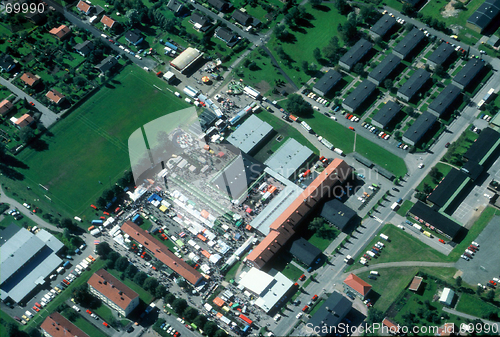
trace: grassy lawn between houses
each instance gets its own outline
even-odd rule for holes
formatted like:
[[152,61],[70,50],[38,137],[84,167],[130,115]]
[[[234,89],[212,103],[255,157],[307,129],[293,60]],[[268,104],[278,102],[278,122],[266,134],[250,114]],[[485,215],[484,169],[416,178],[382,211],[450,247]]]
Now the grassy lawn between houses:
[[293,282],[296,282],[303,273],[302,270],[301,270],[294,265],[290,263],[286,265],[286,266],[281,272]]
[[[416,190],[421,191],[423,191],[424,185],[424,184],[428,184],[429,185],[434,189],[439,183],[437,183],[437,184],[433,182],[433,178],[428,174],[427,174],[417,187]],[[435,166],[440,173],[441,173],[443,178],[454,168],[450,165],[445,163],[437,163]]]

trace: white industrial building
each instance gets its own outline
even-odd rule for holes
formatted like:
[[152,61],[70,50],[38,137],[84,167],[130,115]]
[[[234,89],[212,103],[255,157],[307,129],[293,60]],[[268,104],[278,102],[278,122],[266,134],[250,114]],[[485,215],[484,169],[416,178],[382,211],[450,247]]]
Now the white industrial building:
[[313,154],[313,151],[301,144],[293,138],[289,138],[285,143],[280,146],[278,150],[269,157],[264,163],[266,165],[286,178],[290,178],[310,159]]
[[257,151],[267,139],[271,136],[273,129],[271,125],[263,121],[255,115],[251,115],[248,119],[237,128],[227,139],[228,142],[247,154],[251,154]]
[[441,295],[439,299],[439,302],[447,306],[451,306],[452,300],[453,302],[454,296],[455,294],[453,290],[449,288],[444,288]]

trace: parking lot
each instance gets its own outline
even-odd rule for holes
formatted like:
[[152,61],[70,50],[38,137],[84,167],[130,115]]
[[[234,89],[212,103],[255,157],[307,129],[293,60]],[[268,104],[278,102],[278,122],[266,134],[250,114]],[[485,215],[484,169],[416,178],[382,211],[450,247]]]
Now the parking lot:
[[472,285],[480,283],[484,285],[494,278],[498,278],[500,275],[500,256],[498,253],[498,243],[500,240],[500,217],[495,216],[477,238],[475,241],[480,245],[479,249],[470,261],[459,259],[456,264],[456,268],[463,272],[462,279],[466,282]]

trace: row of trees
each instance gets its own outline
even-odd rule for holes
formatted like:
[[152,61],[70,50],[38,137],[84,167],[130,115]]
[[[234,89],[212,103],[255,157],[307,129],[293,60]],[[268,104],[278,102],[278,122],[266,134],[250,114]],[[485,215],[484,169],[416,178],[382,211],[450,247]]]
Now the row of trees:
[[125,187],[130,186],[134,183],[134,179],[132,171],[125,171],[124,175],[118,180],[114,186],[108,189],[104,190],[102,194],[96,201],[96,206],[101,209],[105,208],[108,202],[112,201],[114,197],[119,197]]

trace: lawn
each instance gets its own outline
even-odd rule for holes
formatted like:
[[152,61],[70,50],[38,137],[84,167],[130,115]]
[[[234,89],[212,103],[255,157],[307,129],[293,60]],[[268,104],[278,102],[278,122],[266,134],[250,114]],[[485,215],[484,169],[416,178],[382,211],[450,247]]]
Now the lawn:
[[325,138],[334,145],[334,147],[342,149],[346,154],[353,152],[354,134],[352,131],[348,129],[331,119],[318,112],[314,112],[313,117],[305,120],[317,134]]
[[303,273],[301,270],[294,265],[290,263],[286,265],[286,266],[281,272],[293,282],[296,282]]
[[391,224],[387,224],[380,230],[379,234],[383,233],[389,236],[390,242],[385,241],[378,235],[367,245],[355,259],[355,263],[348,269],[352,270],[357,269],[363,266],[358,262],[360,258],[368,248],[372,247],[376,242],[380,241],[384,243],[385,245],[378,258],[373,258],[367,263],[370,265],[389,262],[412,261],[444,262],[448,258],[443,254],[431,248],[427,245],[416,238],[408,234],[404,231]]
[[500,311],[498,307],[495,306],[490,303],[484,301],[476,295],[466,294],[462,294],[460,298],[456,307],[456,310],[464,313],[479,317],[489,316],[489,314],[495,312],[500,316]]
[[[107,337],[107,335],[100,330],[87,320],[79,315],[78,318],[72,323],[74,324],[89,336],[96,337]],[[63,317],[64,315],[65,311],[64,313],[63,311]],[[70,310],[74,310],[72,309],[67,309]]]
[[96,309],[93,309],[93,312],[97,314],[99,316],[105,321],[109,323],[110,322],[113,320],[111,319],[115,317],[114,316],[110,308],[104,304],[100,304],[102,305]]
[[336,228],[325,224],[324,223],[322,232],[325,233],[324,237],[320,236],[316,231],[308,240],[308,242],[315,246],[322,251],[324,251],[339,234],[341,232]]
[[478,134],[467,129],[467,130],[463,132],[457,140],[457,141],[450,145],[450,147],[447,152],[443,157],[443,161],[450,162],[452,158],[456,158],[460,159],[467,150],[471,145],[479,136]]
[[235,278],[236,274],[236,273],[242,262],[242,260],[234,264],[227,272],[225,276],[225,281],[229,282],[230,280]]
[[407,172],[406,164],[403,159],[390,152],[386,150],[380,146],[372,142],[361,136],[357,135],[356,140],[356,152],[389,171],[393,173],[397,178],[398,176],[403,177]]
[[38,152],[32,149],[26,149],[18,156],[30,169],[18,170],[26,176],[26,183],[36,187],[40,183],[49,189],[48,193],[40,188],[32,191],[39,193],[40,199],[47,193],[53,202],[60,204],[72,215],[81,215],[101,194],[103,190],[110,187],[130,166],[127,141],[132,132],[146,123],[171,112],[184,108],[188,105],[167,91],[158,91],[153,85],[165,89],[165,83],[153,75],[131,65],[116,77],[112,87],[104,87],[74,112],[51,129],[53,136],[45,136],[41,139],[49,146],[47,150]]
[[401,216],[405,217],[407,212],[413,207],[414,203],[408,200],[405,200],[398,210],[397,209],[397,214],[401,215]]
[[[424,184],[428,184],[430,186],[434,189],[438,184],[434,182],[432,177],[428,174],[427,174],[417,187],[416,190],[421,191],[423,191],[424,185]],[[443,163],[437,163],[435,166],[440,174],[441,174],[441,177],[445,177],[452,169],[453,167],[450,165]]]
[[152,301],[153,297],[152,295],[141,287],[131,280],[127,278],[123,279],[120,279],[120,272],[114,269],[110,270],[106,270],[114,276],[119,279],[127,286],[137,293],[139,294],[139,298],[148,305]]
[[[321,7],[330,9],[324,11],[313,8],[309,3],[305,5],[306,12],[311,15],[307,20],[307,26],[303,27],[299,27],[295,30],[287,28],[290,33],[294,36],[295,41],[291,43],[283,43],[279,41],[273,36],[268,44],[269,48],[273,53],[278,61],[280,62],[283,69],[292,79],[297,85],[304,84],[310,77],[305,74],[300,68],[303,61],[307,61],[310,64],[315,63],[320,68],[321,66],[313,55],[313,50],[317,48],[321,49],[327,45],[332,37],[337,35],[336,26],[347,21],[347,17],[342,15],[329,3],[323,3]],[[279,59],[275,47],[281,46],[286,54],[290,56],[292,60],[289,65]]]

